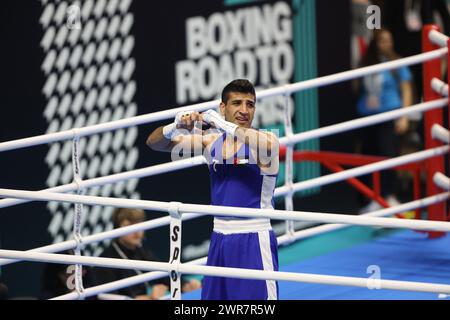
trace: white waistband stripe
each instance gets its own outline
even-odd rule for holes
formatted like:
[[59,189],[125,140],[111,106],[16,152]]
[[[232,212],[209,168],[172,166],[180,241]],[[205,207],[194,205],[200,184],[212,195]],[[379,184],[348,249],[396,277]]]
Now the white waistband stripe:
[[226,234],[232,234],[258,232],[271,230],[272,228],[269,219],[259,219],[237,220],[226,220],[215,218],[214,221],[214,231],[219,233]]

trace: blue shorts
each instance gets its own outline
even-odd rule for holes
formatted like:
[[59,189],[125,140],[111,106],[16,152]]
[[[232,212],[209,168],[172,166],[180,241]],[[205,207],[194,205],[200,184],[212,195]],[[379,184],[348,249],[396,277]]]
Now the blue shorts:
[[[214,230],[212,234],[207,263],[208,266],[215,266],[254,269],[272,271],[278,271],[278,263],[277,240],[268,220],[264,221],[262,228],[253,228],[255,224],[251,220],[225,221],[216,218]],[[203,280],[201,300],[274,300],[278,299],[278,285],[276,281],[272,280],[256,280],[205,276]],[[244,225],[243,229],[237,224]],[[262,226],[258,221],[257,226]],[[248,225],[252,224],[249,230]]]

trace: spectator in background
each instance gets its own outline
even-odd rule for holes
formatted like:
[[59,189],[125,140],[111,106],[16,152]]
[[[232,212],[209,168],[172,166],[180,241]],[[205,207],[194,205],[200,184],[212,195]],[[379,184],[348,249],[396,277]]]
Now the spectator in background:
[[367,10],[370,5],[372,5],[372,2],[368,0],[352,0],[352,6],[351,4],[352,14],[352,27],[351,48],[352,52],[351,57],[351,68],[357,68],[360,61],[362,57],[365,53],[372,34],[371,30],[367,28],[367,21],[368,17]]
[[[103,251],[101,257],[137,260],[156,261],[160,261],[152,252],[142,246],[142,242],[144,237],[144,231],[129,234],[112,241],[110,246]],[[163,297],[169,289],[170,283],[169,277],[125,288],[115,291],[114,293],[130,297],[139,300],[154,300]],[[145,212],[138,209],[130,209],[122,208],[115,210],[112,217],[114,228],[123,227],[145,221]],[[139,270],[114,269],[104,268],[96,268],[97,280],[101,283],[105,283],[131,277],[143,273]],[[186,292],[198,289],[201,287],[199,280],[182,281],[182,291]]]
[[[74,275],[75,269],[73,265],[69,265],[50,263],[45,263],[41,283],[40,299],[49,299],[75,291]],[[87,288],[95,285],[95,279],[93,269],[84,265],[82,269],[83,279],[83,286]],[[73,255],[75,251],[71,250],[66,251],[60,253]]]
[[[367,116],[411,105],[413,101],[412,86],[411,82],[412,78],[411,73],[407,67],[403,67],[396,70],[388,71],[365,77],[358,83],[357,88],[359,97],[357,105],[357,111],[360,116]],[[363,154],[384,156],[389,157],[396,157],[399,153],[399,136],[406,133],[409,126],[409,121],[407,117],[403,117],[395,121],[386,122],[365,128],[361,130],[362,150],[360,150]],[[360,67],[363,67],[379,63],[398,59],[399,55],[394,50],[394,45],[391,33],[386,29],[374,30],[374,35],[369,45],[366,53],[361,62]],[[395,171],[390,170],[382,172],[381,179],[382,195],[390,205],[398,205],[399,203],[395,195],[397,179]],[[376,210],[382,207],[377,202],[372,201],[360,211],[363,213]]]
[[[450,21],[449,6],[446,0],[397,0],[395,1],[374,1],[377,2],[382,2],[382,15],[384,23],[392,32],[395,40],[395,49],[403,56],[409,56],[418,54],[422,52],[421,46],[422,33],[422,29],[425,24],[436,24],[441,27],[442,32],[448,35],[450,34]],[[418,64],[410,67],[414,76],[415,88],[417,91],[417,97],[420,101],[422,94],[422,64]]]

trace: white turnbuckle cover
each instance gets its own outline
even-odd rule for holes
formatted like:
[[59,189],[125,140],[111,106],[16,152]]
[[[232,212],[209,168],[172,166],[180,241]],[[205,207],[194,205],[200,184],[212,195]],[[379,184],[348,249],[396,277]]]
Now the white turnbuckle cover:
[[178,270],[180,262],[181,254],[181,236],[182,226],[181,215],[179,211],[180,202],[170,202],[168,211],[171,217],[170,224],[170,263],[173,267],[170,272],[171,292],[171,300],[181,300],[181,276]]

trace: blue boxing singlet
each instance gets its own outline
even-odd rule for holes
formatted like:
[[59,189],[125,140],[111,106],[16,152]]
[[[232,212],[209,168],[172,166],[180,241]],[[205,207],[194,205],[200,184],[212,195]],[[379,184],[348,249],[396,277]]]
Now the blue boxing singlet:
[[264,174],[251,153],[248,144],[243,144],[239,150],[230,159],[223,159],[222,152],[223,144],[226,138],[226,134],[216,139],[211,148],[210,155],[209,164],[211,191],[211,204],[215,205],[237,207],[274,209],[273,195],[276,183],[277,175],[268,175]]
[[[273,209],[274,205],[273,198],[277,175],[265,175],[252,157],[249,146],[245,144],[229,159],[222,159],[222,147],[227,135],[223,134],[212,145],[208,159],[211,185],[211,204],[215,205],[236,207]],[[278,271],[277,239],[271,227],[269,219],[263,218],[216,217],[214,221],[214,228],[209,249],[207,262],[207,266],[215,266],[273,271]],[[203,280],[201,296],[203,300],[271,300],[278,299],[278,285],[276,281],[270,280],[258,280],[205,276]]]

